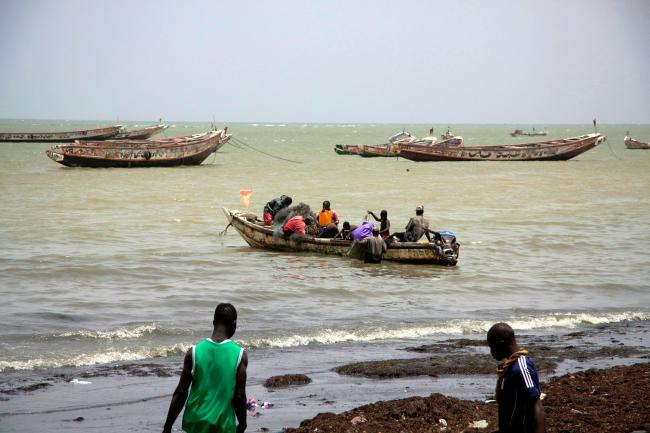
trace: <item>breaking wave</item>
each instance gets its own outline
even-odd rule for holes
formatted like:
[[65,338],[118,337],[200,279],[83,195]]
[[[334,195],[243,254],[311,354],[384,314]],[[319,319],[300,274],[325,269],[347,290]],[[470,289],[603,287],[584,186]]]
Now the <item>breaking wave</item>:
[[[248,347],[275,347],[279,348],[301,346],[312,344],[332,344],[350,342],[369,342],[381,340],[402,339],[410,339],[443,335],[461,335],[484,334],[496,322],[493,320],[452,320],[446,322],[389,329],[383,327],[355,330],[344,330],[324,329],[314,333],[305,335],[297,334],[282,337],[254,339],[249,342]],[[512,318],[506,321],[516,330],[540,330],[556,328],[572,329],[582,325],[592,325],[630,321],[650,320],[650,312],[633,312],[591,313],[553,313],[542,317],[524,316]]]
[[0,361],[0,371],[17,370],[26,370],[43,369],[65,367],[77,367],[116,362],[144,360],[142,359],[165,357],[183,354],[191,346],[180,344],[175,345],[150,348],[134,348],[121,351],[112,351],[77,355],[66,358],[54,358],[50,359],[40,358],[24,361]]
[[130,339],[139,338],[148,335],[152,335],[161,329],[154,323],[150,324],[142,325],[132,327],[117,328],[105,331],[101,330],[77,330],[56,335],[55,337],[72,338],[76,338],[105,339],[109,340],[114,339]]

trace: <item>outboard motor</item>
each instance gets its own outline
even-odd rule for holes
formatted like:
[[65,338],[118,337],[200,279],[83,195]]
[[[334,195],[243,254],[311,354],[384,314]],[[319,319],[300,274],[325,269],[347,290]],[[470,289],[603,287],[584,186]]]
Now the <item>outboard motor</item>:
[[460,245],[457,241],[456,237],[454,232],[447,230],[443,230],[436,233],[435,238],[436,243],[439,242],[442,250],[442,255],[448,260],[452,262],[456,262],[458,258]]
[[412,141],[414,137],[408,132],[404,131],[401,132],[394,135],[389,138],[389,143],[393,144],[393,143],[405,141]]

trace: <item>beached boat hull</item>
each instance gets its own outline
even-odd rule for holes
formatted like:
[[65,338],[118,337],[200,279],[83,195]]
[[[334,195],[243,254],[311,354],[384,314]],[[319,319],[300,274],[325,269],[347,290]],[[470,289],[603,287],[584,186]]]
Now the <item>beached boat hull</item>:
[[165,124],[158,124],[160,125],[151,126],[135,130],[125,130],[110,138],[115,140],[124,139],[147,139],[163,131],[169,127]]
[[643,150],[650,149],[650,143],[645,143],[634,139],[628,138],[627,137],[624,141],[626,148],[630,149],[634,149],[638,150],[641,149]]
[[[330,255],[335,255],[349,257],[352,246],[352,241],[305,237],[299,240],[289,239],[275,233],[271,227],[258,225],[245,219],[246,214],[239,211],[222,208],[229,222],[242,237],[251,247],[278,251],[307,252]],[[407,263],[452,266],[457,264],[457,255],[443,256],[439,248],[429,243],[402,243],[394,242],[388,248],[383,260]]]
[[77,140],[82,140],[89,139],[96,140],[107,139],[113,137],[122,131],[123,127],[119,125],[105,127],[87,130],[64,132],[54,132],[50,133],[40,132],[14,133],[0,133],[0,142],[73,142]]
[[400,145],[400,156],[413,161],[537,161],[568,160],[597,146],[605,138],[599,134],[595,133],[576,137],[542,142],[495,146],[474,146],[470,147],[462,146],[427,146],[429,147]]
[[156,141],[140,140],[107,141],[101,142],[87,142],[81,141],[68,145],[58,145],[53,147],[46,152],[51,159],[66,166],[75,167],[160,167],[186,165],[199,165],[212,153],[216,151],[228,141],[230,136],[221,131],[215,131],[197,135]]

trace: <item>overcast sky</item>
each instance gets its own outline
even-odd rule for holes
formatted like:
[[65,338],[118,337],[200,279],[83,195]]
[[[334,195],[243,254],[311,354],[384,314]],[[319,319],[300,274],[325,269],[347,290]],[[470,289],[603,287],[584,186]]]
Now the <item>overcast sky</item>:
[[589,123],[594,116],[602,123],[650,123],[650,0],[442,1],[354,1],[350,0],[308,1],[184,1],[0,0],[0,118],[28,118],[120,120],[169,120],[271,122],[500,123]]

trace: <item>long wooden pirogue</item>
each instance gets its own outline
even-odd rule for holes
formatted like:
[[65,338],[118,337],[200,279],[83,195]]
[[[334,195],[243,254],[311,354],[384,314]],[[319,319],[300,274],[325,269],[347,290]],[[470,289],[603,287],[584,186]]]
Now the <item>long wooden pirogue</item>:
[[[227,220],[251,247],[280,251],[309,252],[330,255],[349,256],[352,248],[352,241],[321,238],[305,237],[297,239],[288,239],[274,232],[272,227],[264,226],[248,220],[244,212],[222,208]],[[452,266],[456,265],[459,255],[450,248],[442,248],[430,243],[408,242],[393,242],[388,248],[383,260],[407,263]]]
[[160,123],[160,124],[146,127],[134,130],[124,130],[111,138],[112,140],[127,139],[147,139],[154,135],[159,133],[163,131],[168,128],[168,125]]
[[593,133],[576,137],[538,142],[508,145],[486,146],[443,146],[435,145],[431,146],[399,145],[401,157],[415,161],[532,161],[555,160],[568,160],[593,148],[603,141],[604,137],[597,133]]
[[114,125],[101,128],[66,132],[34,132],[0,133],[0,142],[74,142],[75,140],[90,139],[98,140],[110,138],[116,135],[122,131],[123,125]]
[[210,155],[226,143],[232,137],[221,130],[187,136],[156,140],[126,140],[104,141],[81,141],[71,144],[63,144],[54,146],[46,152],[48,156],[55,161],[67,166],[104,167],[144,167],[190,165],[199,165]]

